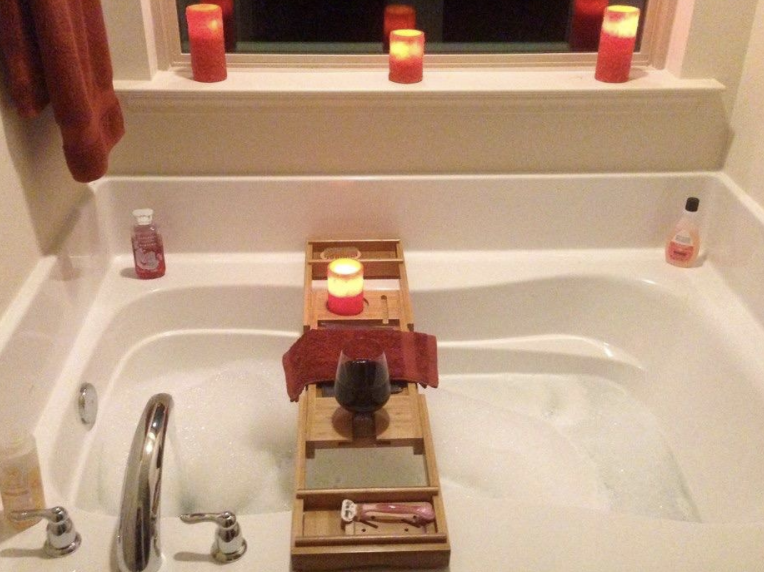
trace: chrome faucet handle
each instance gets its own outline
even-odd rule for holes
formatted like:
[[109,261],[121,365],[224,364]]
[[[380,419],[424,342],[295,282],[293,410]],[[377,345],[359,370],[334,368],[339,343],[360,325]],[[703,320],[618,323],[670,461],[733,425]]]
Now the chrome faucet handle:
[[43,548],[47,555],[53,557],[61,557],[73,552],[81,545],[81,537],[74,527],[73,522],[64,508],[60,506],[47,509],[20,511],[14,511],[9,514],[10,519],[17,522],[34,518],[44,518],[49,521],[46,529],[47,538]]
[[189,524],[204,522],[213,522],[217,524],[217,528],[211,554],[218,562],[225,563],[237,560],[246,553],[247,545],[235,515],[231,510],[218,513],[195,513],[179,515],[182,521]]

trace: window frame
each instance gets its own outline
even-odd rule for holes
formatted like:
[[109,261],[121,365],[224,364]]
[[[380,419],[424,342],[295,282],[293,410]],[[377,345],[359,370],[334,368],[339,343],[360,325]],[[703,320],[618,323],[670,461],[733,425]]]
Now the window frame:
[[[425,54],[425,65],[429,68],[479,68],[572,69],[593,67],[596,61],[596,53],[514,53],[510,54]],[[282,68],[304,69],[327,68],[354,69],[384,68],[389,64],[385,54],[226,54],[227,65],[233,69]],[[677,0],[648,0],[648,7],[644,19],[640,50],[634,53],[633,62],[634,67],[650,67],[661,69],[665,66],[670,36]],[[154,15],[154,30],[157,41],[158,68],[164,71],[190,69],[190,54],[181,52],[180,32],[175,0],[159,0],[154,6],[158,8]]]

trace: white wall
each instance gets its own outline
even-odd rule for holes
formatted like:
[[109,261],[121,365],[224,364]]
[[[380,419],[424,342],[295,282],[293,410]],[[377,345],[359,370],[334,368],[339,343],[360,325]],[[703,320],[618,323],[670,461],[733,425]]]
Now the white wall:
[[6,96],[0,99],[0,201],[0,277],[0,317],[21,285],[43,255],[53,252],[67,227],[71,213],[84,194],[89,192],[87,186],[74,182],[67,168],[61,147],[61,138],[50,108],[35,119],[25,120],[19,117]]
[[[728,87],[724,99],[725,106],[728,112],[732,111],[739,83],[751,28],[759,0],[737,0],[730,2],[723,0],[678,0],[678,12],[682,14],[691,13],[690,21],[686,31],[687,40],[684,46],[674,46],[675,50],[681,52],[681,61],[676,61],[668,67],[678,75],[685,78],[713,77]],[[677,22],[675,29],[684,27],[688,22]]]
[[[621,94],[616,97],[594,93],[572,95],[564,92],[519,96],[511,93],[452,97],[437,94],[426,98],[407,97],[406,93],[372,93],[360,98],[317,93],[292,97],[286,94],[278,101],[268,93],[252,93],[245,99],[229,91],[206,101],[157,98],[154,103],[129,99],[125,106],[127,133],[112,156],[112,174],[185,175],[290,175],[497,173],[638,172],[718,170],[723,163],[728,127],[719,93],[711,91],[695,98],[675,94]],[[591,77],[580,82],[596,83]]]
[[725,170],[737,184],[753,197],[760,204],[764,205],[764,68],[761,63],[764,59],[764,0],[760,0],[756,14],[744,66],[743,75],[731,119],[732,131],[732,142]]
[[[0,315],[29,273],[38,261],[40,255],[26,202],[25,203],[22,185],[10,155],[7,135],[4,129],[0,133],[0,186],[3,198],[0,202],[0,243],[4,245],[0,252],[0,268],[2,268],[2,280],[0,280]],[[4,108],[0,112],[4,115],[9,112]]]

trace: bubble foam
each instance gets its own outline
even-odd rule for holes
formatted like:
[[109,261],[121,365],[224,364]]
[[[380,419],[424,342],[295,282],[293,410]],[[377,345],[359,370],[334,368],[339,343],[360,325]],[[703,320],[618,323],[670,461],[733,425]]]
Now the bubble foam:
[[[478,498],[507,498],[525,502],[581,507],[678,520],[698,520],[697,512],[685,487],[679,467],[663,437],[658,422],[649,410],[620,386],[602,377],[579,375],[501,374],[442,377],[439,389],[426,392],[441,480],[446,491]],[[118,514],[126,459],[137,421],[149,397],[158,391],[172,394],[175,402],[165,458],[162,514],[167,516],[193,511],[233,510],[245,514],[290,510],[293,491],[293,466],[296,442],[297,408],[286,396],[280,358],[227,361],[216,367],[187,369],[180,373],[117,380],[115,388],[102,407],[97,434],[84,470],[97,472],[96,498],[86,502],[111,514]]]
[[290,509],[293,486],[293,460],[295,452],[297,407],[286,396],[280,360],[241,360],[225,363],[219,367],[194,369],[133,381],[121,380],[102,410],[99,431],[89,462],[98,464],[98,504],[109,514],[118,514],[125,465],[136,424],[150,395],[160,392],[171,393],[174,401],[164,460],[162,492],[163,501],[162,514],[169,516],[186,512],[231,510],[244,514],[285,511]]
[[698,514],[684,484],[678,465],[652,413],[620,386],[604,378],[582,375],[535,375],[506,373],[474,376],[445,375],[438,390],[427,394],[439,467],[444,486],[464,495],[479,497],[509,498],[525,502],[574,506],[677,520],[698,521]]

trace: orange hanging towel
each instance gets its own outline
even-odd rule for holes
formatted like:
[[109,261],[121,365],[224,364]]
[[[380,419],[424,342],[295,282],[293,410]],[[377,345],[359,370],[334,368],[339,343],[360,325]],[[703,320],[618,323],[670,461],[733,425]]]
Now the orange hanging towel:
[[88,182],[98,179],[107,172],[109,152],[124,134],[123,115],[113,87],[113,73],[100,0],[0,0],[0,50],[5,64],[4,69],[11,95],[22,117],[36,117],[50,101],[61,130],[66,161],[74,179],[80,182]]

